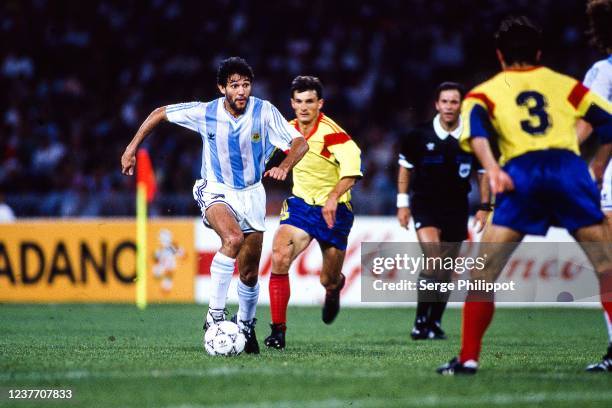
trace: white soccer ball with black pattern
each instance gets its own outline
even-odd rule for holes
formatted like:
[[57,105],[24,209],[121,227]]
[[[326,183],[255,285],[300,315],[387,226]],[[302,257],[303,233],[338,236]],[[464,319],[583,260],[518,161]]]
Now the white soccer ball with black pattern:
[[206,332],[204,338],[204,347],[207,353],[211,355],[216,355],[231,356],[240,354],[245,349],[246,339],[238,325],[230,321],[222,321],[218,323],[211,325]]

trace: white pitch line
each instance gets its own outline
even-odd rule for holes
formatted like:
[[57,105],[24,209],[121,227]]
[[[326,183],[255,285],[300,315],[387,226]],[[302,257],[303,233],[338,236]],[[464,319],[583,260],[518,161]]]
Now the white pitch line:
[[489,396],[472,397],[468,396],[442,396],[438,394],[433,394],[410,398],[393,398],[385,399],[381,398],[337,399],[313,400],[288,400],[257,402],[221,404],[217,405],[184,404],[164,406],[161,408],[268,408],[272,406],[281,408],[298,406],[308,408],[338,408],[342,407],[361,408],[387,406],[391,404],[405,406],[472,406],[478,404],[482,404],[499,406],[520,404],[537,404],[547,402],[571,402],[612,401],[612,392],[599,392],[591,396],[576,392],[553,392],[549,393],[515,394],[496,394]]
[[[8,372],[0,373],[0,381],[35,381],[105,379],[132,379],[163,378],[184,377],[203,378],[233,376],[238,374],[269,375],[293,375],[298,376],[312,373],[311,370],[292,368],[268,367],[216,367],[207,369],[161,369],[130,371],[101,371],[79,370],[52,372],[40,372],[42,371],[12,373]],[[333,371],[318,371],[317,376],[323,377],[376,378],[380,378],[385,374],[380,372],[361,370]]]

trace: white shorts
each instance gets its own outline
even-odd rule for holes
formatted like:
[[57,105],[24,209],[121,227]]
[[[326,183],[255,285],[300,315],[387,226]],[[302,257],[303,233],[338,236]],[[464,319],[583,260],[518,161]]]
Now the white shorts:
[[207,227],[211,227],[206,218],[206,210],[212,205],[221,203],[226,205],[233,214],[242,231],[246,233],[257,231],[265,231],[266,196],[263,185],[260,183],[241,189],[234,189],[223,184],[200,179],[195,182],[193,189],[193,196],[200,207],[204,223]]
[[612,212],[612,158],[608,164],[604,173],[603,180],[601,192],[601,207],[604,212]]

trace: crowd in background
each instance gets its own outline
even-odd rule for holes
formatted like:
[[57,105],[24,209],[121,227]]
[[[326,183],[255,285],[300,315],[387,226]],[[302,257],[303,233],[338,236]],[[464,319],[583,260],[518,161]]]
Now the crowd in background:
[[[433,92],[438,82],[455,79],[471,87],[499,70],[495,57],[493,35],[500,18],[509,12],[525,12],[544,27],[546,43],[542,59],[545,64],[580,79],[599,54],[588,46],[583,1],[547,0],[490,1],[396,0],[358,1],[284,0],[258,1],[236,0],[194,1],[170,0],[132,1],[97,1],[5,0],[0,5],[0,191],[17,216],[128,216],[134,213],[134,179],[121,175],[119,161],[122,151],[148,113],[159,105],[196,100],[206,101],[217,97],[215,73],[219,61],[231,55],[243,56],[255,70],[254,95],[272,101],[290,120],[289,83],[298,74],[318,75],[324,83],[325,112],[345,128],[361,147],[365,178],[355,187],[353,203],[357,214],[395,214],[397,141],[415,124],[433,118]],[[153,215],[193,215],[199,212],[190,195],[194,179],[199,176],[201,147],[200,135],[166,124],[146,140],[157,175],[159,193],[152,205]],[[267,182],[269,214],[275,213],[289,190],[290,183]]]

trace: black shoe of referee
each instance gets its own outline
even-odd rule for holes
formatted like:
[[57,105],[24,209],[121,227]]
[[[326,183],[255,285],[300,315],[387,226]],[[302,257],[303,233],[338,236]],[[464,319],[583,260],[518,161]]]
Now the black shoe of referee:
[[425,318],[417,318],[413,327],[411,331],[410,335],[413,340],[425,340],[430,338],[430,328],[428,323]]
[[438,340],[443,340],[447,339],[447,337],[444,331],[441,327],[440,322],[432,322],[429,326],[429,330],[428,337],[429,339]]

